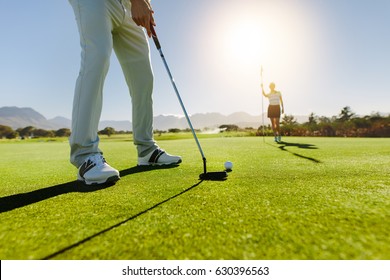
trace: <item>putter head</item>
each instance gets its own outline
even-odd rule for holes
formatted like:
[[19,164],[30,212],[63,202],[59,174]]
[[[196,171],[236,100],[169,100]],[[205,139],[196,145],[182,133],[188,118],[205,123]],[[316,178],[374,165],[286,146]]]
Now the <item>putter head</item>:
[[223,181],[227,179],[228,175],[226,171],[223,171],[219,172],[208,172],[200,174],[199,177],[200,180],[220,181]]

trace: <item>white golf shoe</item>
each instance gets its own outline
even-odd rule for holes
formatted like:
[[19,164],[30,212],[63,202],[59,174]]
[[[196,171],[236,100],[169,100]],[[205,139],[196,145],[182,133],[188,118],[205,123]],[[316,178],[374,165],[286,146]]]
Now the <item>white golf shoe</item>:
[[78,180],[82,182],[87,185],[103,184],[110,183],[114,183],[120,179],[119,171],[115,169],[108,165],[104,158],[101,154],[95,154],[88,157],[83,164],[79,167],[78,172]]
[[182,162],[182,158],[179,156],[170,155],[163,150],[158,148],[144,157],[139,157],[138,160],[138,165],[140,166],[155,165],[169,165],[178,164]]

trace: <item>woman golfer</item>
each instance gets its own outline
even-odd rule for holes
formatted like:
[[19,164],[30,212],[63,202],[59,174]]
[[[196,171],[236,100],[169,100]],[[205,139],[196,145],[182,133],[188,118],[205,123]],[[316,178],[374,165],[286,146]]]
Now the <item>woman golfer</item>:
[[270,118],[271,124],[275,139],[275,142],[280,142],[281,140],[280,127],[280,120],[281,112],[283,115],[284,111],[284,107],[281,92],[275,90],[275,83],[270,83],[269,87],[271,92],[267,95],[264,91],[263,84],[261,84],[263,97],[264,96],[269,99],[268,113],[267,114],[268,118]]

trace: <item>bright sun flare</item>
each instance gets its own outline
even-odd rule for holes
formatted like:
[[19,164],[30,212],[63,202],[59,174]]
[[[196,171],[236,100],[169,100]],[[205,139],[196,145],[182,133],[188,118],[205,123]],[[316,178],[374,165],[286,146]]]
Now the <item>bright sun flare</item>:
[[261,28],[256,22],[244,21],[235,24],[230,27],[230,31],[226,35],[226,49],[227,53],[232,59],[237,60],[241,63],[246,64],[246,65],[255,63],[260,64],[267,52],[267,40],[265,32]]
[[[312,39],[317,33],[314,25],[310,25],[308,15],[303,9],[284,0],[282,5],[276,1],[263,1],[251,0],[248,6],[246,1],[227,1],[226,6],[222,7],[218,14],[213,14],[207,26],[211,40],[207,40],[207,44],[203,43],[205,55],[209,55],[209,62],[218,91],[221,82],[229,85],[228,89],[224,89],[224,96],[235,104],[229,105],[233,108],[240,107],[245,108],[252,107],[247,111],[254,111],[258,109],[256,102],[261,101],[260,88],[260,81],[264,84],[267,90],[270,82],[275,82],[278,90],[288,93],[293,92],[299,78],[310,76],[313,63],[317,60],[317,54],[311,50],[316,49]],[[299,96],[301,90],[295,90],[295,96]]]
[[309,52],[305,50],[311,44],[305,43],[308,36],[298,36],[302,30],[297,20],[277,20],[271,17],[250,15],[237,17],[225,23],[223,37],[224,47],[221,53],[226,61],[230,62],[232,67],[241,75],[258,71],[262,65],[266,68],[268,74],[274,76],[279,80],[283,74],[287,75],[294,72],[294,65],[301,65],[304,59],[309,58]]

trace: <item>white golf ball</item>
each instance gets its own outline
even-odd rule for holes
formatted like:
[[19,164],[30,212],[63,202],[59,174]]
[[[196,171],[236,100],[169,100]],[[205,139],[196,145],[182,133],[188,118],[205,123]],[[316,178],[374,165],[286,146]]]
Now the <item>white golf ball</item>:
[[233,163],[229,161],[226,161],[224,165],[225,169],[228,170],[232,170],[233,166]]

